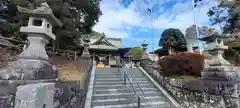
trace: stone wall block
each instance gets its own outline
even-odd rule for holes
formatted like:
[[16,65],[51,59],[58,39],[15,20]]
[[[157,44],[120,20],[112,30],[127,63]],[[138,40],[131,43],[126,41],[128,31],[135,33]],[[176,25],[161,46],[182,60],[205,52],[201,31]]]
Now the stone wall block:
[[37,83],[35,84],[31,84],[20,86],[17,87],[17,90],[15,100],[15,108],[53,108],[54,106],[54,101],[53,103],[55,91],[55,84],[53,83]]

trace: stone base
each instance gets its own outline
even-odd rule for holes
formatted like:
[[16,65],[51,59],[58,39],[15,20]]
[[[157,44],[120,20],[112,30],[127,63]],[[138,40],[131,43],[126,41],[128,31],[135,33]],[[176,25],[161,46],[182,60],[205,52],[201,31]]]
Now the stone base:
[[[75,108],[80,107],[81,103],[80,105],[81,100],[80,93],[82,93],[80,89],[80,82],[79,80],[67,81],[63,81],[54,79],[48,80],[0,80],[0,108],[14,108],[9,106],[14,106],[15,95],[17,90],[17,87],[31,84],[42,83],[55,83],[55,87],[56,89],[54,95],[55,93],[54,100],[54,107],[50,107],[53,108]],[[21,108],[25,108],[27,107],[23,107]],[[30,90],[29,90],[30,92],[32,91]],[[27,97],[30,98],[32,97]],[[40,101],[42,100],[41,98]],[[43,107],[38,107],[41,108]],[[47,106],[46,108],[48,108]]]
[[231,81],[229,80],[233,81],[237,81],[240,80],[240,72],[231,71],[227,72],[202,72],[201,78],[202,77],[205,79],[210,79],[221,80],[224,81],[222,80],[227,81]]
[[54,106],[54,102],[55,88],[55,84],[53,83],[38,83],[34,84],[31,84],[19,86],[18,85],[15,100],[15,108],[53,108]]
[[53,66],[53,65],[48,62],[48,61],[32,59],[18,59],[18,60],[11,62],[5,67],[1,69],[0,70],[0,80],[18,80],[22,79],[21,80],[25,79],[30,80],[49,79],[53,79],[58,77],[57,71],[56,70]]
[[90,54],[88,53],[83,53],[81,57],[84,58],[90,58]]
[[231,66],[225,65],[227,66],[222,65],[220,66],[210,66],[204,69],[205,71],[209,71],[212,72],[210,71],[219,72],[224,72],[235,71],[233,66]]

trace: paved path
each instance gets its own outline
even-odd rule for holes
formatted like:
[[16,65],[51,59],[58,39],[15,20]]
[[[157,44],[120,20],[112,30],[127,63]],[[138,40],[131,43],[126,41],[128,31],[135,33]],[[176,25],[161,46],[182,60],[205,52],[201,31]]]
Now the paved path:
[[[92,96],[91,107],[94,108],[137,108],[137,99],[135,94],[133,91],[132,87],[128,84],[124,85],[123,74],[123,72],[119,72],[119,69],[115,68],[96,68],[94,82]],[[163,95],[148,79],[141,71],[140,69],[136,68],[129,68],[125,70],[131,72],[134,78],[133,81],[135,86],[136,86],[135,82],[139,84],[144,93],[144,100],[142,97],[141,102],[141,108],[173,108],[169,106],[169,101]],[[141,93],[139,88],[136,87],[138,93]]]

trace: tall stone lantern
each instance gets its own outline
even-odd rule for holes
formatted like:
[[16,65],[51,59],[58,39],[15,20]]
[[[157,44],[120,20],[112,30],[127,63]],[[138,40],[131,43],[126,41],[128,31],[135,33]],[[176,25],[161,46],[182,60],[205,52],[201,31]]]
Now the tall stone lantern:
[[239,108],[240,104],[238,100],[233,100],[235,99],[239,99],[239,89],[240,73],[234,69],[234,66],[232,65],[226,60],[223,57],[224,50],[228,49],[228,46],[225,46],[222,39],[227,37],[219,35],[218,34],[214,34],[214,35],[202,38],[201,40],[206,41],[207,43],[208,48],[207,49],[211,56],[207,61],[207,65],[201,75],[202,78],[204,82],[204,85],[207,86],[207,92],[212,93],[210,94],[220,95],[225,97],[225,102],[222,98],[218,98],[219,102],[221,99],[221,104],[218,105],[227,106],[231,105],[231,108]]
[[50,64],[48,60],[48,56],[45,49],[45,45],[48,44],[51,39],[55,40],[55,36],[52,32],[53,25],[54,26],[62,26],[62,23],[54,16],[52,11],[51,9],[46,2],[42,1],[40,4],[40,7],[38,7],[34,10],[32,10],[18,6],[17,7],[19,13],[29,17],[28,24],[27,26],[24,26],[20,28],[20,32],[26,33],[28,37],[27,38],[29,42],[29,44],[25,50],[19,55],[17,60],[13,62],[9,63],[7,67],[0,70],[0,79],[24,79],[31,80],[48,79],[52,79],[57,78],[57,75],[54,68],[52,64]]
[[88,48],[89,50],[90,36],[89,35],[85,35],[83,36],[83,40],[84,44],[83,42],[84,47],[83,45],[84,49],[82,55],[82,57],[86,57],[89,58],[90,56],[89,52]]
[[146,52],[148,44],[146,40],[145,39],[141,46],[143,47],[144,51],[145,52]]
[[240,73],[235,71],[233,66],[226,60],[223,57],[224,50],[228,49],[228,46],[225,46],[223,42],[223,38],[227,38],[225,36],[221,36],[217,34],[213,34],[215,35],[204,37],[199,40],[206,41],[207,45],[207,50],[211,56],[209,60],[206,61],[208,67],[205,68],[204,72],[202,72],[202,77],[207,78],[215,79],[228,80],[226,81],[233,80],[240,80]]
[[146,40],[144,40],[144,41],[141,46],[142,46],[142,47],[144,51],[142,56],[141,59],[142,62],[145,62],[149,60],[149,54],[147,52],[147,48],[148,44]]

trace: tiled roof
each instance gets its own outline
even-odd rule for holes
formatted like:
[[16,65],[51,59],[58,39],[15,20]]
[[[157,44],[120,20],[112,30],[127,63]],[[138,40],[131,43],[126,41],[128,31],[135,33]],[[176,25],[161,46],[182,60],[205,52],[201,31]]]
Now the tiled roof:
[[90,39],[90,47],[88,48],[93,49],[99,49],[112,50],[116,50],[120,48],[125,48],[122,43],[121,39],[115,38],[108,38],[104,36],[101,36],[101,37],[97,39],[95,38]]

